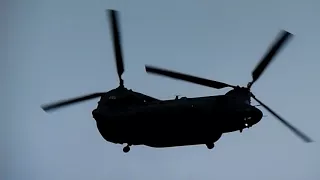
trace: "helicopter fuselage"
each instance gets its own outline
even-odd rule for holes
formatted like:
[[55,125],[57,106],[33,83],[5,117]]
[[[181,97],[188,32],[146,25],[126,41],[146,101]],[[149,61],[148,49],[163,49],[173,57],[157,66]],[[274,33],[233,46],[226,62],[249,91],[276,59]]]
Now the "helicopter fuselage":
[[112,108],[103,104],[99,104],[97,108],[92,112],[93,116],[97,123],[98,130],[105,140],[117,144],[121,144],[126,143],[130,145],[144,145],[157,148],[203,144],[212,144],[218,140],[223,133],[238,131],[252,126],[260,121],[263,115],[260,110],[241,99],[230,96],[221,95],[219,96],[212,96],[192,98],[184,98],[172,100],[158,101],[137,105]]
[[258,99],[251,92],[251,87],[259,78],[283,46],[293,35],[286,31],[282,31],[279,35],[277,39],[256,67],[251,73],[252,79],[246,87],[237,86],[226,83],[181,73],[166,69],[150,66],[145,66],[145,70],[149,73],[168,77],[216,89],[233,88],[224,95],[193,98],[184,98],[172,100],[160,100],[125,88],[122,76],[125,70],[124,65],[120,37],[120,30],[118,26],[117,13],[115,10],[108,10],[108,14],[111,27],[114,54],[116,62],[117,74],[120,82],[118,87],[108,92],[101,92],[88,94],[65,100],[41,106],[47,112],[58,108],[100,97],[98,107],[91,113],[96,121],[98,129],[105,140],[113,143],[120,144],[127,143],[128,145],[122,150],[127,153],[130,149],[130,145],[144,145],[152,147],[168,147],[203,144],[206,144],[209,149],[213,148],[214,142],[218,141],[222,134],[240,130],[251,126],[259,122],[263,115],[261,111],[250,104],[252,98],[298,136],[306,142],[313,142],[310,138],[296,128]]

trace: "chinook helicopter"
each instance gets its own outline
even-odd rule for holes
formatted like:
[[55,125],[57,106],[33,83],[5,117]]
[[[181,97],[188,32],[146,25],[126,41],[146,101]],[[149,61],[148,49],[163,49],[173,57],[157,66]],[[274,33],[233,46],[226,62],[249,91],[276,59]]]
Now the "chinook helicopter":
[[107,10],[112,31],[114,49],[115,53],[116,65],[120,83],[118,87],[107,92],[95,93],[75,98],[60,101],[55,103],[44,105],[42,107],[44,111],[49,111],[69,105],[95,98],[100,98],[96,109],[92,111],[93,117],[96,121],[98,131],[106,141],[116,144],[125,144],[123,151],[126,153],[130,151],[130,146],[137,145],[143,145],[156,148],[160,148],[195,145],[206,145],[208,149],[212,149],[215,142],[221,138],[222,134],[237,131],[242,132],[243,129],[251,127],[256,124],[263,118],[263,112],[251,104],[251,98],[255,99],[256,101],[299,137],[306,142],[313,142],[310,138],[289,123],[277,114],[253,95],[250,90],[252,85],[256,82],[267,66],[285,43],[293,35],[283,30],[276,41],[257,66],[252,73],[253,80],[245,87],[235,86],[220,82],[197,77],[150,66],[146,66],[146,72],[161,75],[190,82],[201,85],[218,89],[229,87],[233,89],[223,95],[208,96],[189,98],[184,97],[167,100],[160,100],[131,90],[124,87],[124,82],[121,77],[124,71],[117,14],[116,10]]

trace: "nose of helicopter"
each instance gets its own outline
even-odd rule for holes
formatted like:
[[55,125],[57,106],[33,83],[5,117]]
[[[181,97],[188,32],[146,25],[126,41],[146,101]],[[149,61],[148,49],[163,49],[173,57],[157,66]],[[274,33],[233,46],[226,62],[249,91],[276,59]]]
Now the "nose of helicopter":
[[246,121],[249,126],[255,125],[256,124],[262,119],[263,115],[262,111],[259,109],[253,106],[251,106],[249,111],[251,112],[249,113],[250,115],[251,116],[247,117]]
[[109,119],[109,120],[115,117],[114,115],[118,115],[109,109],[104,107],[100,107],[98,108],[97,108],[92,111],[92,115],[95,120],[98,121],[104,121]]
[[103,117],[99,109],[95,109],[92,111],[92,115],[95,120],[101,120]]

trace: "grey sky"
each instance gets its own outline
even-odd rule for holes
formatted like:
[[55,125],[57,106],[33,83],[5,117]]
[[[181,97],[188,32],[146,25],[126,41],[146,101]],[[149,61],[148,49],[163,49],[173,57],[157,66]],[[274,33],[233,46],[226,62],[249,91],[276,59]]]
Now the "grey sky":
[[151,64],[222,81],[233,84],[245,85],[251,79],[250,73],[280,29],[285,29],[296,35],[293,39],[279,55],[276,60],[254,86],[253,93],[318,142],[320,138],[319,127],[319,78],[320,16],[320,2],[313,0],[272,0],[267,1],[251,0],[223,0],[218,1],[200,0],[107,0],[31,0],[25,1],[11,0],[8,6],[9,28],[8,61],[1,61],[2,84],[5,84],[4,100],[1,101],[3,127],[4,137],[8,163],[5,169],[4,179],[17,180],[50,180],[75,179],[79,180],[96,179],[122,180],[129,179],[142,180],[217,179],[232,180],[236,179],[257,180],[281,179],[300,180],[316,180],[320,178],[320,147],[318,143],[305,144],[269,114],[257,125],[241,134],[237,132],[225,135],[217,142],[215,150],[209,150],[204,146],[158,149],[135,145],[128,154],[123,154],[121,145],[115,145],[104,141],[97,131],[91,112],[96,106],[97,99],[50,114],[45,113],[39,108],[42,103],[92,92],[110,90],[118,85],[109,29],[104,10],[111,8],[120,10],[123,46],[126,70],[124,77],[126,86],[140,92],[162,99],[173,98],[176,93],[190,97],[225,93],[227,90],[217,90],[145,74],[144,64]]

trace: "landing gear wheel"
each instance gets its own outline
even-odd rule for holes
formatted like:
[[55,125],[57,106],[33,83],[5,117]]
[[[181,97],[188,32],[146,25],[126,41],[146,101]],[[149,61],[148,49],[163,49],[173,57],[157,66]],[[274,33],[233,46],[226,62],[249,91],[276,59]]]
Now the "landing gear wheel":
[[207,148],[209,149],[213,149],[215,145],[214,144],[214,143],[210,144],[206,144]]
[[129,146],[125,146],[123,149],[123,150],[124,153],[128,153],[130,151],[130,147]]

